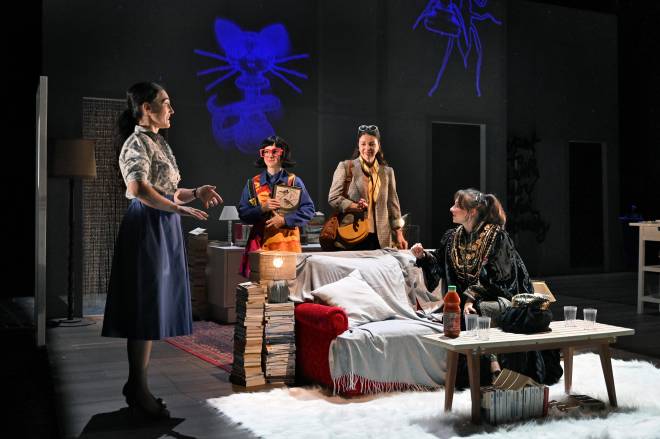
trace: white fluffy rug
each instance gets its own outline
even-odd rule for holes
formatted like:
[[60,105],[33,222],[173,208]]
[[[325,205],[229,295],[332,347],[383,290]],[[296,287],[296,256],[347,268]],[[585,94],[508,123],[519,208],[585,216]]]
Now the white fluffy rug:
[[[453,412],[444,413],[444,391],[391,393],[359,398],[345,398],[329,396],[326,391],[316,388],[280,388],[265,392],[239,393],[226,397],[208,400],[209,404],[238,424],[261,437],[270,438],[443,438],[459,437],[492,438],[576,439],[581,438],[605,439],[610,438],[660,439],[660,370],[647,362],[612,360],[619,408],[592,415],[558,415],[530,421],[508,424],[497,427],[487,425],[475,426],[470,423],[469,390],[454,394]],[[596,354],[588,353],[574,357],[573,393],[589,395],[608,402],[607,394],[599,358]],[[550,399],[562,400],[564,384],[562,380],[550,388]]]

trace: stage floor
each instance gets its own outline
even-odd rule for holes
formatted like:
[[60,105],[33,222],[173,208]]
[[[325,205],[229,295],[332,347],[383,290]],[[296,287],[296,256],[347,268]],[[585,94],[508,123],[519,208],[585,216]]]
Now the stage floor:
[[[119,437],[123,439],[172,437],[179,438],[251,438],[252,434],[231,423],[205,403],[206,399],[219,397],[238,392],[266,390],[274,387],[264,386],[247,389],[230,384],[227,372],[165,342],[155,342],[150,371],[150,383],[153,393],[167,402],[174,419],[158,424],[136,424],[128,415],[121,389],[126,379],[127,371],[125,340],[100,337],[101,317],[94,317],[96,324],[79,327],[58,327],[47,330],[47,352],[34,358],[44,363],[39,370],[28,366],[21,375],[21,356],[8,356],[3,367],[6,371],[13,360],[12,374],[3,373],[3,378],[11,382],[9,388],[16,392],[15,398],[33,398],[24,408],[10,410],[7,425],[20,429],[24,434],[20,437],[91,438]],[[563,319],[563,305],[576,305],[580,308],[597,307],[599,322],[633,328],[636,332],[635,336],[621,337],[613,347],[613,358],[647,360],[660,368],[660,313],[655,305],[647,304],[644,314],[637,315],[634,300],[636,287],[630,275],[609,275],[594,280],[593,275],[548,278],[548,284],[559,300],[552,307],[556,319]],[[31,435],[29,431],[48,431],[58,425],[60,435]],[[53,407],[56,415],[49,419],[44,414],[49,412],[44,407]],[[40,378],[38,387],[35,383],[35,373],[51,374]],[[39,395],[20,394],[21,390],[39,392]],[[626,386],[618,381],[616,386]],[[22,361],[29,365],[25,356]],[[267,409],[259,406],[256,410]]]

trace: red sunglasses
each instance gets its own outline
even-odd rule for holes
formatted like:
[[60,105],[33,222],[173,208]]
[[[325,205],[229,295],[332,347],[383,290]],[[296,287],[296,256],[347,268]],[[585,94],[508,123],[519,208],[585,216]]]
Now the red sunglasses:
[[259,154],[262,158],[267,155],[270,155],[275,157],[279,157],[283,154],[284,150],[281,148],[277,147],[271,149],[263,148],[259,150]]

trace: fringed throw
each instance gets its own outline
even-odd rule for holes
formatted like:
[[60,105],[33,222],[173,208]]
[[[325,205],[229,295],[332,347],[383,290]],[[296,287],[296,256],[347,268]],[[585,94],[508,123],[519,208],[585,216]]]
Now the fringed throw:
[[408,390],[417,391],[431,391],[441,386],[429,386],[414,384],[395,382],[383,382],[375,381],[359,375],[350,373],[333,379],[333,395],[337,395],[349,393],[374,394],[385,392],[408,391]]

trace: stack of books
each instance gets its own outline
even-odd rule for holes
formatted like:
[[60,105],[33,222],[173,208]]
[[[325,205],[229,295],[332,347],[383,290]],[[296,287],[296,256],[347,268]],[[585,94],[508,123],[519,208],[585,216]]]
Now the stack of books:
[[266,288],[257,283],[245,282],[237,285],[236,294],[236,320],[234,336],[234,359],[230,380],[235,384],[242,385],[246,387],[265,384],[261,357],[263,347],[264,315],[264,306],[266,299]]
[[304,233],[306,237],[306,244],[319,244],[319,236],[325,222],[325,215],[321,212],[316,211],[314,216],[304,227]]
[[548,387],[536,382],[529,377],[504,368],[492,386],[481,387],[481,407],[482,419],[494,425],[502,423],[528,419],[547,415],[548,405]]
[[269,383],[282,383],[289,384],[295,382],[295,337],[294,302],[286,302],[284,303],[266,303],[264,314],[265,325],[264,334],[264,349],[263,362],[266,378]]
[[208,236],[204,229],[197,228],[189,232],[187,244],[188,264],[191,292],[192,312],[194,320],[204,320],[208,318],[207,284],[205,271],[207,266],[208,258],[207,252]]

